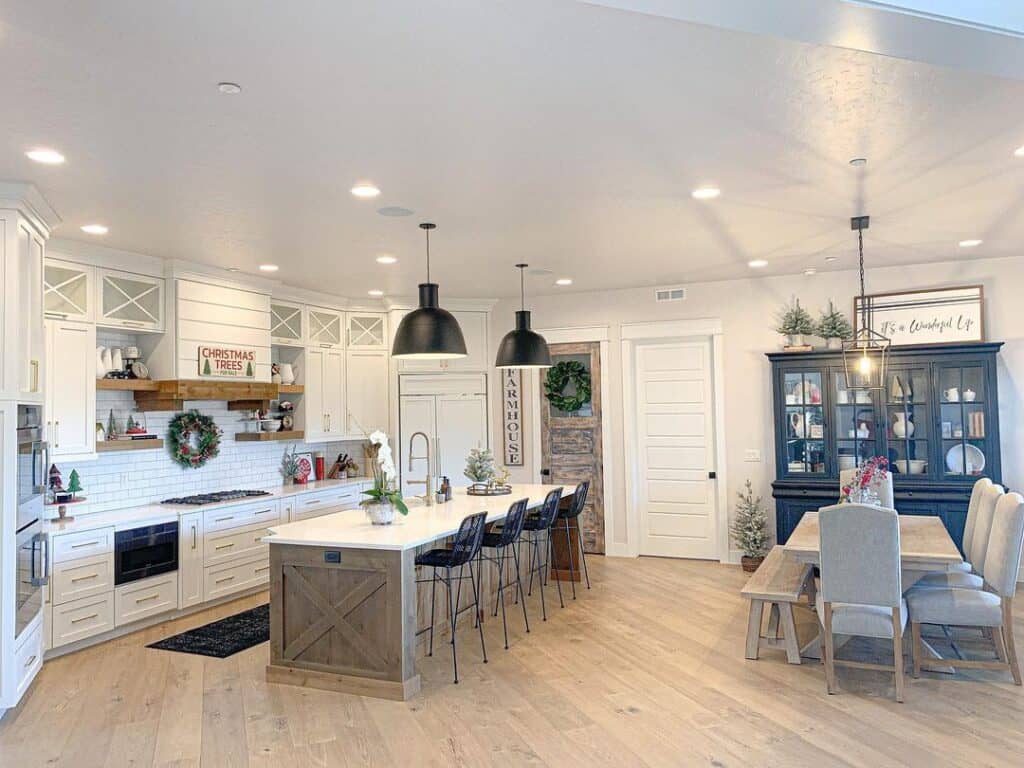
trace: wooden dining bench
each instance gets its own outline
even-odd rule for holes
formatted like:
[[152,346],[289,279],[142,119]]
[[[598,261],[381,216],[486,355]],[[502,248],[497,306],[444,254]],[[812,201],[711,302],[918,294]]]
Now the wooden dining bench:
[[[813,566],[806,563],[801,563],[786,555],[783,547],[775,545],[742,590],[740,595],[750,600],[746,645],[746,659],[757,660],[760,648],[782,648],[786,650],[788,663],[801,664],[800,649],[792,607],[807,591],[813,606],[814,594]],[[765,606],[770,606],[770,614],[766,636],[761,633],[763,614]]]

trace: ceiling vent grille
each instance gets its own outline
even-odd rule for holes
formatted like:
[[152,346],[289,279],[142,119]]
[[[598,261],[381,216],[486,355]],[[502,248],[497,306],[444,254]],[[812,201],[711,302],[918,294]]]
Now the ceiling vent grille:
[[678,286],[673,288],[659,288],[655,290],[656,302],[667,302],[684,300],[686,296],[686,289]]

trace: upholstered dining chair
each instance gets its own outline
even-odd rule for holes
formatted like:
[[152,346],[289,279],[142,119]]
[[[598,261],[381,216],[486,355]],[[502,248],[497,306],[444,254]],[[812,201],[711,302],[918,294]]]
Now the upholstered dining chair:
[[[836,693],[835,666],[841,666],[895,672],[896,701],[902,702],[904,697],[904,673],[902,638],[907,618],[907,607],[902,595],[900,554],[900,535],[897,512],[893,509],[855,503],[845,503],[822,508],[819,513],[821,581],[816,600],[817,614],[823,626],[826,687],[829,694]],[[894,661],[892,666],[836,659],[833,633],[887,639],[892,642]]]
[[984,478],[976,482],[972,494],[964,536],[963,550],[968,559],[960,569],[948,572],[935,572],[924,575],[913,585],[913,589],[958,587],[956,588],[982,589],[984,585],[983,575],[992,524],[997,504],[1004,494],[1003,487]]
[[[983,568],[986,589],[980,590],[954,588],[911,590],[907,598],[911,623],[914,676],[919,676],[921,668],[946,667],[993,669],[1009,669],[1016,685],[1022,685],[1022,680],[1016,653],[1013,632],[1012,606],[1024,542],[1024,497],[1017,493],[1008,493],[999,499],[994,515]],[[921,637],[921,624],[977,627],[990,629],[997,660],[940,659],[924,658]]]
[[[895,509],[893,484],[892,473],[888,471],[884,479],[877,478],[872,482],[872,486],[878,494],[880,502],[880,506]],[[840,471],[839,482],[839,486],[840,490],[853,482],[857,469],[845,469]]]

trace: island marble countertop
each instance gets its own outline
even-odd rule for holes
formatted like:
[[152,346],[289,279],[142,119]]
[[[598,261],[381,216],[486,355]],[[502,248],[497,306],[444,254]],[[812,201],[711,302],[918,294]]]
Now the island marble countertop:
[[268,491],[270,495],[249,497],[202,505],[152,503],[81,515],[74,504],[68,505],[68,514],[75,515],[75,519],[63,522],[58,518],[45,521],[43,531],[51,535],[72,532],[92,530],[112,526],[119,530],[178,520],[181,515],[202,511],[221,509],[234,506],[289,498],[302,495],[372,482],[372,478],[358,477],[342,479],[329,479],[301,484],[259,489]]
[[[529,498],[529,508],[536,508],[542,503],[546,494],[557,487],[552,485],[528,484],[514,484],[510,495],[484,497],[467,495],[465,488],[454,488],[452,501],[427,507],[420,499],[408,500],[409,515],[396,514],[394,523],[382,526],[371,524],[361,510],[344,511],[271,527],[263,541],[271,544],[368,549],[407,550],[455,534],[464,516],[486,510],[488,523],[503,520],[511,504],[520,498]],[[574,494],[574,487],[568,486],[562,489],[562,498]]]

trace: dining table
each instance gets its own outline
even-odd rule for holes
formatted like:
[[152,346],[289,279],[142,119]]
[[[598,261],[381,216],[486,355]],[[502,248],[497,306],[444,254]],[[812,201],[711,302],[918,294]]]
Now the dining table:
[[[902,586],[904,593],[927,573],[953,571],[964,560],[941,519],[934,516],[901,514],[898,518],[900,534],[900,551],[902,578]],[[808,511],[803,516],[783,546],[786,554],[799,562],[820,565],[820,535],[817,511]],[[820,659],[822,638],[820,625],[818,635],[801,648],[801,656]],[[942,658],[927,641],[922,640],[925,653],[935,658]],[[835,644],[837,648],[848,641],[849,637],[835,635]],[[935,671],[953,671],[951,667]]]

